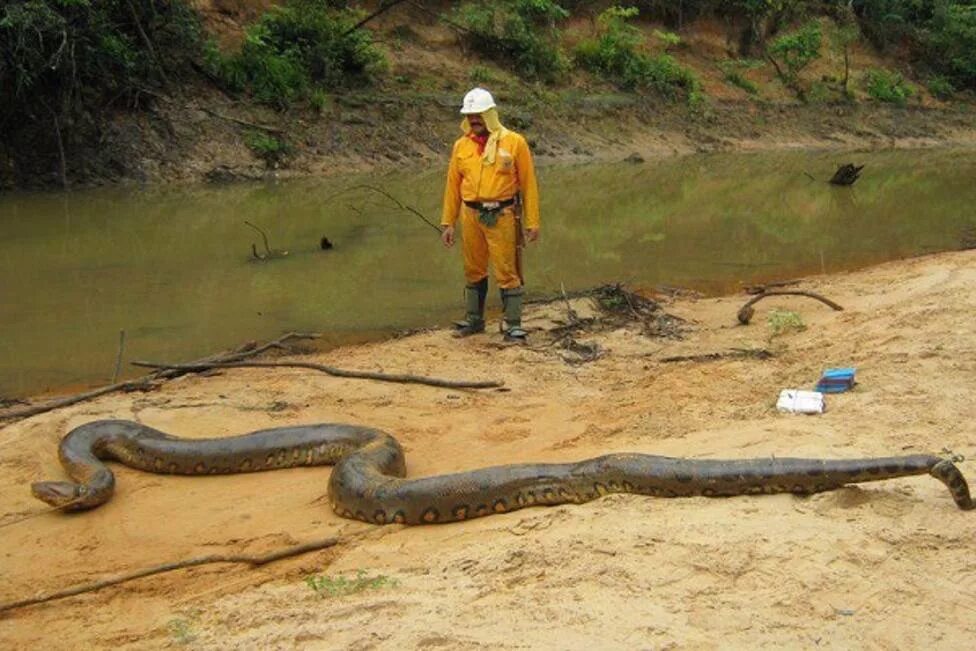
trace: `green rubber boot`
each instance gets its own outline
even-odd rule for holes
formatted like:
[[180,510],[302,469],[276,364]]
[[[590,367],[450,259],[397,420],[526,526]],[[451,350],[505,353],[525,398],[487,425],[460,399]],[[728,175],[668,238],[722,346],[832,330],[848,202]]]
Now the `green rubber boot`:
[[503,322],[504,339],[507,341],[520,342],[526,342],[527,334],[521,325],[523,294],[523,288],[501,289],[501,295],[503,306],[504,324]]
[[466,285],[465,290],[466,316],[465,320],[454,322],[456,337],[465,337],[485,331],[484,310],[488,286],[488,281],[487,277],[477,283]]

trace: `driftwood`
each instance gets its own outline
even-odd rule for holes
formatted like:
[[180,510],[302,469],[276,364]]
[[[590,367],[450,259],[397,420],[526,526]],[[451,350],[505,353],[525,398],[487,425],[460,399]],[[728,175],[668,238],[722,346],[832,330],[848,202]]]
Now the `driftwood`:
[[308,362],[226,362],[222,361],[184,364],[170,364],[136,361],[132,365],[163,370],[177,370],[185,372],[196,372],[224,368],[304,368],[320,371],[332,376],[359,379],[365,379],[398,383],[411,383],[446,388],[471,389],[498,388],[505,385],[500,381],[457,381],[405,374],[387,374],[375,372],[354,371]]
[[829,182],[829,184],[847,186],[852,185],[859,177],[865,165],[857,166],[851,163],[839,167]]
[[753,305],[767,296],[776,296],[791,295],[804,296],[815,299],[838,311],[843,311],[843,307],[832,301],[816,293],[807,291],[795,290],[786,290],[782,291],[768,291],[755,296],[740,308],[737,317],[740,324],[744,325],[748,325],[754,313]]
[[339,543],[339,539],[333,537],[286,548],[263,555],[222,554],[212,555],[158,565],[152,567],[105,579],[36,597],[0,604],[0,612],[6,611],[56,600],[98,590],[110,586],[153,575],[186,568],[215,563],[242,563],[257,567],[282,559],[335,546]]
[[[110,393],[121,391],[144,390],[152,387],[154,381],[172,379],[190,371],[175,369],[159,370],[136,379],[115,383],[86,392],[54,400],[44,403],[0,411],[0,421],[28,417],[95,398]],[[233,351],[210,356],[194,363],[234,362],[258,355],[272,348],[283,348],[285,342],[294,339],[310,339],[319,338],[319,334],[290,332],[277,339],[260,346],[250,343]]]

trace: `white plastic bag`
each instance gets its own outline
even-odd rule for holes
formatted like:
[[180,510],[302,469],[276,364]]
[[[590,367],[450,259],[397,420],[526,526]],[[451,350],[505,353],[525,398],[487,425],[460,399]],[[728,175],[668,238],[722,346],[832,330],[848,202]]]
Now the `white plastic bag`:
[[784,412],[793,413],[816,414],[823,413],[826,407],[823,393],[815,391],[809,391],[793,389],[783,389],[780,394],[776,406],[779,411]]

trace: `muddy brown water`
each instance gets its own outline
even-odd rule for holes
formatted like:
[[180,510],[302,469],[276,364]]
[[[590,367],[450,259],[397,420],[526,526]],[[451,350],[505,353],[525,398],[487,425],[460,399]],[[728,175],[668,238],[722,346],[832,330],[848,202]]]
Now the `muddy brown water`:
[[[459,250],[445,251],[432,227],[378,192],[354,186],[372,184],[436,222],[439,216],[442,169],[421,169],[395,173],[257,184],[153,189],[114,188],[68,193],[0,194],[0,398],[108,381],[113,374],[121,329],[127,333],[123,359],[181,361],[292,330],[324,332],[324,345],[370,339],[401,329],[445,324],[460,313],[462,279]],[[619,281],[645,288],[666,285],[719,294],[755,282],[856,268],[888,260],[976,244],[976,152],[967,149],[876,152],[795,152],[707,155],[638,163],[541,167],[543,239],[526,252],[527,290],[538,295]],[[837,188],[825,183],[839,164],[865,164],[863,176],[853,187]],[[252,244],[263,254],[263,239],[245,220],[267,231],[270,247],[289,254],[263,263],[252,258]],[[323,236],[335,245],[330,251],[320,248]],[[498,299],[493,287],[489,307],[497,310]]]

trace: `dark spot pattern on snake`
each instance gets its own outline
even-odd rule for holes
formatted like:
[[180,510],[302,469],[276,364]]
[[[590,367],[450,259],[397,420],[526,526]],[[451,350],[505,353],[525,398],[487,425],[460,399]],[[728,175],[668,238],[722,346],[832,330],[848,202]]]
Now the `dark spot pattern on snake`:
[[624,492],[666,497],[736,495],[785,492],[804,494],[832,490],[848,484],[928,474],[945,484],[959,509],[970,510],[975,506],[966,481],[952,460],[927,454],[845,460],[770,458],[728,460],[675,458],[642,454],[611,454],[574,463],[497,466],[416,480],[406,479],[406,459],[395,437],[370,427],[327,423],[274,428],[231,437],[182,439],[133,421],[107,420],[87,423],[73,429],[60,443],[59,456],[73,483],[36,481],[31,487],[34,496],[66,512],[92,509],[108,501],[114,492],[115,476],[102,459],[113,459],[147,472],[194,475],[242,472],[311,465],[334,465],[329,481],[329,500],[338,515],[371,523],[430,524],[461,520],[541,505],[584,502],[612,492]]

